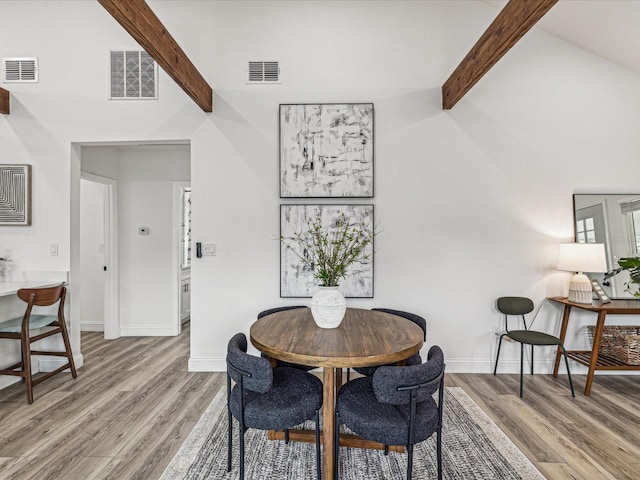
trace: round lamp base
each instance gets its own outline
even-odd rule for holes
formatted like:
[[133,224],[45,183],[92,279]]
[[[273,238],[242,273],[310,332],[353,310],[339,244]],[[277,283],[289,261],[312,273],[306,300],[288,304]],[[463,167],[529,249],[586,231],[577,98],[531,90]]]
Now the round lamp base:
[[572,278],[569,287],[569,291],[568,300],[575,303],[588,304],[592,304],[593,298],[592,285],[590,279],[582,273],[576,273]]

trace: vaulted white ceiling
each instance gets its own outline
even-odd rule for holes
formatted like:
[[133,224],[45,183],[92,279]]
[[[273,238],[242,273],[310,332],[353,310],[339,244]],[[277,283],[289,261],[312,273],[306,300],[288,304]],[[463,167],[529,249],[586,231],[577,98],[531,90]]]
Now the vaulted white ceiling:
[[[549,33],[632,71],[640,73],[640,0],[561,0],[534,26]],[[508,2],[500,0],[490,0],[485,2],[500,10]]]

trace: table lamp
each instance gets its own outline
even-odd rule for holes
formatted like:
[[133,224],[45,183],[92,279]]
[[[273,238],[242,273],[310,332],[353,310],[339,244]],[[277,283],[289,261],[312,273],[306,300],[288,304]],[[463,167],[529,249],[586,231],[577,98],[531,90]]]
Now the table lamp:
[[557,268],[559,270],[577,272],[571,279],[569,287],[568,301],[579,303],[588,304],[592,303],[592,285],[590,279],[582,272],[597,273],[603,273],[607,271],[606,257],[605,255],[604,244],[590,243],[573,243],[569,244],[561,244],[560,247]]

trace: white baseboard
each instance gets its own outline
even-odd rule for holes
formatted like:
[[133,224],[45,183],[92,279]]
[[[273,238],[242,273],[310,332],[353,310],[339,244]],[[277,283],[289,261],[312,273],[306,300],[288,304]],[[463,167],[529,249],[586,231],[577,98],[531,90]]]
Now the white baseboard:
[[[33,365],[33,372],[31,373],[48,372],[53,371],[66,363],[67,359],[64,357],[46,357],[42,356]],[[0,379],[0,390],[23,380],[19,377],[2,376]],[[84,363],[83,354],[74,354],[74,362],[77,369],[83,366]],[[68,368],[65,372],[70,372]]]
[[104,331],[104,323],[102,322],[82,322],[80,325],[80,331],[102,332]]
[[[495,360],[453,359],[445,359],[447,373],[493,373]],[[512,374],[520,374],[520,360],[500,359],[497,371],[497,373]],[[551,374],[553,371],[554,360],[534,361],[534,374]],[[588,368],[570,360],[569,364],[572,373],[579,374],[587,374]],[[530,373],[530,363],[525,356],[524,367],[524,374]],[[560,365],[560,374],[565,374],[567,371],[563,360]],[[600,370],[598,374],[604,373]],[[613,373],[621,374],[618,371]]]
[[226,364],[226,357],[190,357],[188,364],[188,370],[192,372],[226,372],[227,365]]
[[154,327],[156,326],[148,326],[122,327],[120,329],[120,336],[173,336],[179,335],[175,327]]
[[21,377],[11,376],[6,375],[8,376],[4,376],[0,377],[0,390],[1,390],[21,381],[22,379]]
[[[457,360],[446,359],[446,373],[493,373],[494,365],[494,361],[477,361],[461,359]],[[520,360],[501,360],[498,365],[497,374],[520,374]],[[534,361],[534,374],[548,375],[553,373],[554,360]],[[586,375],[588,372],[588,367],[571,360],[569,360],[569,366],[572,375]],[[595,375],[640,375],[640,371],[620,371],[596,370]],[[530,374],[531,369],[529,361],[525,357],[524,368],[524,375]],[[561,375],[566,374],[566,367],[563,358],[560,363],[559,374]]]
[[[65,364],[68,360],[64,357],[44,357],[44,356],[39,359],[38,364],[40,372],[49,372],[54,370]],[[73,356],[74,362],[76,369],[82,367],[84,363],[83,354],[74,354]],[[64,371],[69,371],[69,369]]]
[[[454,359],[446,359],[446,373],[469,373],[488,374],[493,373],[494,365],[494,360]],[[190,357],[188,365],[188,370],[194,372],[226,372],[226,357]],[[519,360],[501,360],[498,367],[497,374],[519,374],[520,370],[520,364]],[[547,375],[552,373],[553,369],[553,361],[536,361],[534,367],[534,373]],[[588,371],[588,367],[570,361],[571,373],[577,375],[586,375]],[[596,375],[640,375],[640,371],[596,371]],[[524,371],[527,375],[530,371],[530,366],[525,358]],[[560,374],[566,374],[566,369],[563,361],[560,366]]]
[[[493,362],[480,360],[466,359],[446,359],[446,373],[493,373]],[[200,372],[226,372],[226,357],[190,357],[188,365],[189,371]],[[500,361],[499,373],[519,373],[519,362],[505,361],[505,362]],[[549,373],[552,366],[550,363],[549,372],[545,372],[545,367],[536,363],[536,369],[537,373]]]

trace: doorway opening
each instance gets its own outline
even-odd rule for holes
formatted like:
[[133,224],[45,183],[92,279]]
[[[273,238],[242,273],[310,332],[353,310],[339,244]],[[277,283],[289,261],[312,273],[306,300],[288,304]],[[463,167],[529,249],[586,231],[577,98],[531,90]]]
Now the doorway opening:
[[179,273],[178,278],[180,291],[179,298],[180,323],[181,325],[190,320],[191,288],[191,256],[192,252],[191,245],[191,187],[189,182],[175,182],[173,188],[173,198],[175,226],[175,239],[177,243],[176,247],[179,251],[178,260],[178,269]]
[[78,240],[72,243],[72,273],[75,283],[79,307],[74,316],[81,330],[104,330],[105,338],[110,339],[122,336],[176,336],[181,331],[181,270],[179,237],[174,233],[181,211],[181,205],[173,202],[174,183],[190,186],[190,145],[185,142],[167,144],[147,143],[115,143],[78,145],[78,175],[74,181],[78,187],[78,213],[72,216],[72,231],[78,230]]

